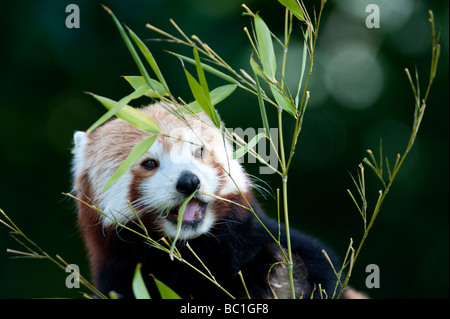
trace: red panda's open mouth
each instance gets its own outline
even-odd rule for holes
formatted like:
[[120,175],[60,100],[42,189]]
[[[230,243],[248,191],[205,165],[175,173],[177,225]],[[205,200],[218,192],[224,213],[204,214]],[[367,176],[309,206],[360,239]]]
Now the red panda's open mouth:
[[[203,219],[205,210],[206,210],[207,203],[201,201],[193,197],[187,204],[183,215],[182,220],[183,225],[193,225],[197,223]],[[171,209],[167,217],[173,222],[176,223],[178,222],[178,215],[181,204]]]

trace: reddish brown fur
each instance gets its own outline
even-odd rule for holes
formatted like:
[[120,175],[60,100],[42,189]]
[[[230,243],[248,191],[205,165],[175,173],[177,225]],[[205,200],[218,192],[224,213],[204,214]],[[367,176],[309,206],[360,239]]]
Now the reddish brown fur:
[[104,229],[100,214],[94,209],[84,203],[89,203],[90,203],[93,195],[93,193],[90,188],[88,180],[89,178],[87,172],[84,172],[78,181],[81,193],[83,194],[80,199],[85,202],[79,202],[78,204],[79,208],[78,225],[83,235],[88,252],[92,274],[94,278],[97,276],[97,272],[100,266],[108,262],[107,249],[110,243],[111,231]]

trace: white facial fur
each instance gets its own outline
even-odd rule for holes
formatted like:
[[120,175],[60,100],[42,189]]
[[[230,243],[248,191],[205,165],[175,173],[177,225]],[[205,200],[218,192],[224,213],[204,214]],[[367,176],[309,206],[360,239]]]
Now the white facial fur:
[[[199,119],[190,118],[190,128],[158,105],[153,105],[141,110],[159,123],[164,133],[177,138],[159,137],[144,156],[134,164],[132,168],[106,191],[102,193],[102,187],[123,161],[124,155],[114,156],[121,148],[116,145],[132,143],[136,144],[146,136],[130,139],[127,133],[138,129],[118,119],[106,124],[110,127],[101,128],[101,138],[91,139],[89,134],[77,131],[74,136],[75,148],[74,146],[73,173],[76,179],[75,188],[79,196],[85,191],[86,187],[80,183],[80,175],[84,172],[88,173],[92,200],[107,215],[102,217],[102,221],[105,226],[113,226],[116,221],[124,224],[136,217],[128,205],[130,189],[136,186],[133,180],[137,174],[142,174],[141,163],[147,159],[155,159],[160,164],[150,175],[142,180],[134,191],[139,192],[138,200],[131,204],[136,207],[141,207],[140,213],[152,212],[158,214],[158,226],[164,233],[173,237],[176,232],[176,225],[168,219],[163,217],[167,211],[184,201],[186,196],[177,191],[176,184],[182,172],[188,171],[197,176],[200,182],[200,191],[220,196],[225,196],[240,191],[246,192],[249,187],[249,180],[239,163],[231,159],[232,148],[229,143],[224,143],[221,134],[211,127],[201,124]],[[179,239],[188,239],[208,232],[216,220],[216,216],[209,204],[203,218],[196,228],[182,227]],[[195,155],[203,141],[204,151],[214,153],[213,160],[202,160]],[[122,126],[119,134],[114,135],[114,140],[109,140],[109,130],[114,124]],[[196,198],[207,204],[217,199],[197,192]],[[226,173],[221,176],[217,167],[221,167]]]

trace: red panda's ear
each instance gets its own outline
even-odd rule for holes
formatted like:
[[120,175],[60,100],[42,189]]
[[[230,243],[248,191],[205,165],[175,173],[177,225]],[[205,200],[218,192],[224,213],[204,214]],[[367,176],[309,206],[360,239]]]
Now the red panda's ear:
[[73,136],[75,148],[79,148],[80,147],[84,148],[85,144],[86,145],[88,139],[87,134],[87,133],[80,131],[76,131],[74,134],[74,138]]
[[83,166],[83,163],[85,155],[84,156],[86,146],[88,142],[88,138],[87,133],[80,131],[76,131],[74,134],[74,146],[72,150],[73,158],[73,172],[76,176],[81,170]]
[[74,146],[72,152],[74,155],[76,157],[83,154],[85,150],[85,148],[88,142],[88,136],[86,132],[78,131],[77,130],[74,134],[73,140],[74,142]]

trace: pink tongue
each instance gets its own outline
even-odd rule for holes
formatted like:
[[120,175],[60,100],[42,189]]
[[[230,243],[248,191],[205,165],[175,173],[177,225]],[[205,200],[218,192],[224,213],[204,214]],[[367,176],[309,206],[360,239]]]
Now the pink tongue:
[[201,207],[198,202],[199,201],[193,200],[191,200],[186,206],[183,216],[182,221],[192,221],[199,218],[201,215],[200,216]]

